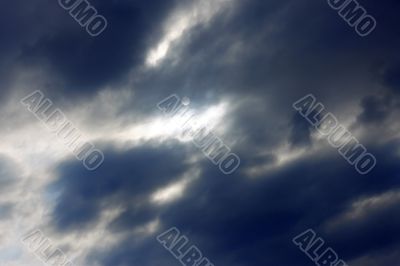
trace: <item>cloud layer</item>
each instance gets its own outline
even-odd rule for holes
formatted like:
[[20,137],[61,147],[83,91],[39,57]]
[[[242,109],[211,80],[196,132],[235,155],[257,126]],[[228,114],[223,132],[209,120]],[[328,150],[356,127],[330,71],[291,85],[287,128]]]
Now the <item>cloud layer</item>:
[[[400,42],[398,26],[399,3],[393,0],[382,3],[366,0],[360,3],[378,22],[376,30],[368,37],[359,37],[325,1],[266,1],[256,0],[174,1],[156,0],[149,2],[135,0],[106,1],[94,0],[89,2],[108,20],[108,27],[100,36],[92,37],[55,1],[41,0],[34,4],[18,0],[2,4],[0,20],[0,96],[1,150],[0,163],[0,265],[40,265],[40,261],[19,243],[19,235],[38,227],[78,265],[113,265],[172,266],[180,263],[155,240],[157,235],[175,226],[216,265],[247,266],[251,265],[306,266],[314,263],[292,243],[292,238],[309,228],[315,229],[349,266],[396,265],[400,258],[399,225],[400,220],[399,131],[399,57],[397,52]],[[171,94],[189,98],[192,110],[206,118],[216,134],[241,158],[241,167],[233,175],[224,175],[192,143],[173,134],[178,126],[165,124],[168,119],[157,108],[157,104]],[[377,159],[377,166],[367,175],[361,175],[339,155],[317,131],[293,109],[292,103],[311,92]],[[85,169],[51,132],[20,104],[20,99],[39,88],[105,156],[104,164],[94,172]]]

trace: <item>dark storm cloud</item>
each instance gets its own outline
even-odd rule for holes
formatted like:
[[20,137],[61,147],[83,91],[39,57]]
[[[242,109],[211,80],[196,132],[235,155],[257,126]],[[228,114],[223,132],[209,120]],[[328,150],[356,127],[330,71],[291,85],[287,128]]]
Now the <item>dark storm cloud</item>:
[[399,93],[400,91],[400,63],[398,62],[397,61],[397,65],[393,65],[388,67],[385,70],[384,76],[384,80],[389,88],[394,92]]
[[[46,61],[51,69],[56,70],[52,73],[62,77],[64,87],[68,93],[75,92],[79,93],[89,91],[98,90],[100,86],[111,84],[115,81],[120,81],[131,68],[144,61],[148,43],[151,39],[153,31],[158,29],[163,19],[173,5],[173,1],[158,0],[149,2],[139,1],[91,1],[93,6],[95,6],[108,21],[108,28],[99,36],[94,39],[78,26],[64,31],[61,27],[53,36],[43,36],[33,45],[24,50],[21,58],[31,58]],[[68,14],[64,14],[72,23],[77,24]]]
[[[111,150],[103,150],[107,159],[100,168],[92,172],[88,171],[76,161],[67,162],[59,167],[60,175],[58,181],[51,185],[50,190],[60,191],[61,195],[53,212],[53,219],[58,229],[62,231],[81,228],[95,221],[103,207],[107,207],[104,203],[121,205],[130,208],[109,226],[115,230],[126,225],[126,219],[139,218],[134,222],[138,225],[144,222],[148,222],[148,211],[142,208],[141,204],[146,202],[146,198],[151,193],[177,179],[188,168],[185,164],[185,148],[168,144],[156,147],[152,143],[141,147],[122,152]],[[129,207],[129,202],[136,202],[138,207]]]
[[330,232],[326,234],[327,239],[331,242],[331,244],[338,247],[337,250],[342,256],[351,257],[355,257],[370,254],[377,254],[384,253],[388,250],[400,248],[400,242],[398,239],[400,232],[398,225],[400,222],[400,208],[397,203],[395,204],[384,206],[377,210],[371,209],[366,217],[362,217],[362,219],[352,221],[342,224]]
[[[397,225],[400,218],[400,213],[398,207],[398,201],[396,200],[391,202],[380,204],[378,209],[371,205],[366,205],[362,210],[367,214],[361,219],[356,219],[343,222],[338,225],[331,230],[326,230],[326,237],[331,240],[333,245],[337,246],[337,250],[344,256],[351,258],[369,254],[377,254],[382,253],[395,247],[400,247],[400,243],[399,238],[400,232]],[[365,180],[353,185],[354,191],[354,199],[360,200],[365,196],[371,194],[376,196],[383,193],[398,192],[400,185],[398,164],[399,160],[398,150],[400,146],[399,140],[389,142],[382,147],[375,147],[374,153],[379,159],[380,163],[370,176]]]
[[[0,85],[1,83],[0,94],[6,97],[16,77],[26,71],[42,69],[43,65],[38,64],[34,66],[26,66],[25,64],[27,59],[21,58],[21,55],[26,48],[35,43],[44,36],[50,36],[59,29],[63,28],[68,29],[68,20],[63,17],[59,7],[57,1],[42,0],[36,1],[35,4],[20,0],[14,1],[4,1],[1,3],[0,16]],[[1,97],[1,101],[7,98]]]
[[[159,94],[168,95],[172,93],[186,94],[195,102],[206,103],[223,98],[228,95],[236,97],[240,99],[245,96],[267,100],[272,97],[277,108],[286,110],[287,106],[305,94],[312,92],[326,104],[340,105],[338,101],[349,101],[373,91],[373,82],[380,82],[382,67],[391,62],[399,62],[394,56],[400,40],[396,34],[397,3],[390,1],[387,5],[395,7],[390,10],[370,1],[363,3],[376,17],[379,22],[379,28],[370,36],[363,38],[357,35],[325,1],[309,1],[305,2],[291,1],[276,2],[270,1],[246,1],[240,2],[231,16],[223,13],[212,21],[210,25],[193,29],[181,42],[178,50],[158,68],[147,73],[135,85],[138,90],[137,105],[141,106],[156,101]],[[175,55],[179,60],[179,64],[171,65]]]
[[300,114],[296,113],[293,118],[292,123],[292,130],[290,136],[290,142],[293,147],[297,147],[310,146],[312,141],[311,140],[312,125],[305,119]]
[[[150,238],[143,241],[139,241],[132,238],[127,238],[120,243],[118,247],[114,247],[113,252],[102,251],[94,251],[89,257],[89,262],[97,262],[102,263],[99,265],[123,265],[127,263],[130,265],[139,265],[148,266],[152,265],[175,266],[179,263],[176,259],[160,246],[155,239]],[[131,253],[134,251],[136,253]],[[156,243],[155,245],[154,240]]]
[[[183,37],[177,46],[159,67],[145,72],[136,72],[139,77],[135,83],[135,96],[134,103],[123,111],[130,114],[133,105],[137,114],[146,115],[154,110],[154,104],[172,93],[190,97],[192,103],[203,107],[228,98],[232,106],[239,105],[228,119],[232,126],[229,134],[241,144],[238,148],[248,155],[276,148],[286,141],[289,133],[292,144],[307,141],[306,122],[292,120],[292,103],[307,94],[312,93],[336,115],[340,115],[346,105],[361,104],[361,100],[369,95],[380,94],[384,89],[379,86],[385,83],[382,77],[382,68],[399,61],[391,55],[396,54],[400,39],[395,33],[398,4],[391,1],[388,5],[394,6],[393,11],[369,1],[363,3],[379,22],[379,26],[375,32],[366,38],[359,37],[326,2],[272,1],[253,1],[239,2],[232,14],[222,13],[212,20],[210,24],[196,27]],[[385,107],[385,115],[392,112],[392,107]],[[291,127],[293,131],[287,133],[287,127]],[[304,130],[295,127],[301,127],[299,123],[303,124]],[[178,64],[172,62],[176,59],[180,60]],[[259,102],[250,102],[255,98]]]
[[[90,173],[74,160],[59,167],[60,176],[50,189],[62,191],[52,217],[57,230],[67,232],[84,229],[96,223],[103,208],[124,206],[125,211],[107,226],[110,233],[127,232],[126,239],[106,250],[93,249],[89,262],[97,261],[104,265],[177,265],[177,261],[153,239],[130,239],[129,231],[160,217],[163,229],[173,226],[179,227],[216,265],[255,265],[304,266],[313,263],[292,244],[291,239],[309,227],[324,233],[327,242],[347,261],[374,252],[384,252],[400,245],[396,224],[399,220],[398,207],[386,206],[359,223],[350,222],[325,231],[325,225],[347,210],[350,204],[361,198],[377,195],[399,188],[398,142],[381,146],[367,145],[378,158],[378,165],[369,175],[361,176],[333,150],[302,158],[259,179],[249,179],[242,171],[228,177],[220,173],[207,160],[203,166],[201,178],[192,183],[179,201],[159,208],[149,204],[145,200],[151,192],[172,182],[189,167],[183,163],[191,153],[179,145],[156,146],[146,145],[123,152],[108,149],[103,167]],[[346,101],[361,105],[362,113],[357,117],[361,127],[387,119],[395,107],[384,95],[397,88],[396,69],[397,58],[393,56],[399,47],[398,24],[399,3],[392,1],[381,3],[363,0],[363,5],[379,21],[375,33],[362,39],[323,1],[252,1],[240,2],[231,15],[221,14],[208,25],[196,27],[187,34],[165,62],[155,69],[136,71],[134,110],[145,115],[155,109],[156,103],[172,93],[190,97],[194,104],[208,105],[223,99],[230,99],[235,106],[226,121],[230,137],[238,140],[237,148],[243,159],[244,167],[276,162],[276,155],[271,151],[287,141],[296,147],[310,144],[310,131],[306,121],[293,117],[292,103],[307,93],[313,93],[325,104],[339,112]],[[142,1],[93,1],[93,5],[109,20],[109,28],[96,39],[91,38],[62,9],[53,8],[58,18],[44,31],[39,22],[32,23],[36,38],[19,35],[16,43],[2,43],[5,51],[10,51],[19,56],[19,63],[32,67],[42,62],[62,81],[55,94],[91,92],[106,84],[121,81],[128,70],[144,61],[145,48],[156,42],[160,23],[172,6],[171,2],[159,0],[149,3]],[[23,26],[35,21],[31,16],[21,16]],[[170,64],[174,56],[180,59],[177,65]],[[132,113],[131,107],[124,112]]]
[[2,4],[1,17],[1,48],[0,56],[4,65],[1,69],[5,77],[2,81],[7,81],[13,70],[44,68],[48,73],[48,82],[52,82],[48,89],[55,94],[87,94],[97,90],[102,86],[121,81],[128,70],[143,62],[147,47],[150,41],[154,41],[154,35],[161,30],[161,23],[174,5],[174,1],[157,0],[149,2],[141,1],[106,1],[94,0],[89,2],[108,20],[108,26],[105,32],[97,37],[93,38],[63,9],[59,6],[57,1],[40,0],[33,5],[18,0]]
[[[160,217],[163,225],[162,231],[175,225],[216,265],[277,265],[286,266],[310,264],[310,260],[292,244],[291,239],[308,228],[314,228],[326,237],[327,244],[337,250],[342,258],[348,261],[367,254],[374,250],[383,251],[396,245],[400,245],[396,223],[400,217],[395,206],[384,206],[383,210],[374,212],[360,224],[357,220],[326,231],[324,229],[326,224],[345,212],[352,203],[360,198],[378,195],[383,192],[400,188],[397,174],[399,170],[397,151],[399,143],[392,143],[379,148],[378,157],[381,164],[369,175],[361,176],[334,153],[320,155],[304,158],[265,178],[255,179],[247,179],[240,175],[226,177],[211,167],[204,165],[202,177],[189,187],[184,198],[174,204],[167,205],[162,211],[154,212],[154,217]],[[175,265],[168,252],[162,253],[163,247],[154,239],[147,239],[143,242],[133,238],[128,238],[111,248],[109,252],[94,250],[92,260],[101,261],[103,265],[121,265],[138,263],[149,266],[161,261],[166,265]],[[132,216],[129,218],[125,215],[125,222],[135,225],[139,217]],[[124,229],[129,232],[130,227]]]
[[24,44],[34,41],[35,36],[43,22],[42,17],[38,17],[34,15],[36,10],[40,9],[42,5],[39,2],[34,5],[26,5],[26,1],[17,1],[1,2],[0,19],[0,97],[3,101],[7,95],[11,83],[14,76],[14,72],[17,68],[15,61],[19,54]]
[[360,123],[371,124],[379,124],[384,122],[395,108],[392,96],[368,96],[363,99],[361,103],[361,107],[363,108],[363,112],[358,116],[358,120]]

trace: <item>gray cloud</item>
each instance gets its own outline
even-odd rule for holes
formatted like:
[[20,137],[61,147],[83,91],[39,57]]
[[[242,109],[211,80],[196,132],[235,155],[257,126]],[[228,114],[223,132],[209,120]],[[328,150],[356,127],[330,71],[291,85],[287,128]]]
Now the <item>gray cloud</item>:
[[[79,162],[60,156],[60,162],[44,181],[45,200],[49,201],[49,223],[57,234],[68,239],[68,245],[73,251],[74,243],[68,238],[78,234],[87,237],[94,232],[110,241],[85,243],[87,257],[80,258],[88,265],[174,265],[178,263],[155,239],[155,234],[175,225],[217,265],[255,265],[304,266],[313,263],[290,242],[293,237],[308,228],[313,228],[323,235],[328,245],[334,248],[342,258],[357,265],[392,265],[400,259],[398,251],[400,233],[396,226],[400,219],[397,200],[381,200],[399,190],[398,173],[398,75],[399,59],[396,55],[399,44],[398,15],[400,5],[394,1],[381,2],[363,1],[363,6],[378,20],[378,28],[367,38],[359,37],[326,2],[272,1],[235,1],[231,8],[224,9],[209,20],[191,27],[172,43],[164,59],[155,67],[145,66],[147,53],[163,38],[167,19],[179,8],[190,6],[179,1],[92,1],[93,5],[108,19],[109,27],[100,37],[93,39],[56,3],[42,0],[34,5],[17,1],[5,3],[1,13],[0,71],[1,97],[6,109],[13,104],[12,93],[42,84],[47,95],[84,120],[94,137],[98,134],[106,160],[96,172],[88,172]],[[194,108],[203,109],[221,101],[229,103],[229,111],[217,127],[242,159],[241,169],[231,176],[225,176],[188,143],[154,138],[147,142],[140,138],[135,145],[115,137],[115,131],[126,132],[129,126],[146,124],[156,113],[156,103],[173,93],[189,97]],[[369,175],[361,176],[323,140],[315,139],[309,124],[293,110],[292,103],[310,92],[342,121],[348,123],[359,139],[377,158],[377,166]],[[177,200],[157,205],[149,199],[154,192],[180,180],[185,173],[192,178]],[[0,190],[12,192],[13,177],[21,171],[7,159],[0,158]],[[97,107],[81,107],[86,100],[106,91],[108,95]],[[17,115],[5,123],[10,131],[20,129],[27,122]],[[374,200],[380,203],[379,208],[372,204],[361,205],[364,215],[356,216],[355,205]],[[157,230],[146,234],[136,233],[155,221],[159,222]],[[0,204],[0,211],[8,218],[14,207],[7,202]],[[30,83],[20,77],[32,72],[34,82]],[[115,217],[104,217],[104,211],[119,211]],[[258,169],[258,177],[250,176],[248,169]],[[296,156],[290,156],[305,147],[305,151]],[[104,232],[95,230],[104,223]],[[179,22],[169,28],[179,30]],[[198,177],[194,178],[193,170],[198,171]]]

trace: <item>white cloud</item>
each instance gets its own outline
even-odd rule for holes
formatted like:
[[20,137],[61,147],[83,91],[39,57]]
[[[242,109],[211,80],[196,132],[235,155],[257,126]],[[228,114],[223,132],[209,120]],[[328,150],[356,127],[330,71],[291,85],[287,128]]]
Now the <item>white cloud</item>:
[[196,26],[206,24],[214,17],[222,11],[227,9],[233,2],[233,0],[198,0],[200,1],[195,1],[189,5],[181,6],[178,7],[167,20],[164,26],[164,34],[158,43],[153,46],[149,51],[146,60],[146,65],[149,67],[155,67],[167,56],[174,42],[178,42],[188,31]]

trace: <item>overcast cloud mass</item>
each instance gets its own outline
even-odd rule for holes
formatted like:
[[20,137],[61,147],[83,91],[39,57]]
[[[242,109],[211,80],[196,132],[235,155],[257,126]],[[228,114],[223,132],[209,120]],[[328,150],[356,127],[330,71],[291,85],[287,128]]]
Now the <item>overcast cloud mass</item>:
[[[246,0],[92,0],[88,1],[106,21],[108,25],[95,37],[61,5],[73,4],[74,0],[13,0],[0,3],[0,266],[63,265],[42,262],[20,239],[25,235],[39,229],[74,265],[95,266],[173,266],[182,264],[157,241],[156,237],[174,226],[211,261],[195,266],[312,266],[316,264],[293,243],[292,239],[308,229],[313,229],[338,255],[349,266],[400,266],[400,38],[400,2],[392,0],[381,1],[363,0],[357,1],[376,22],[376,28],[363,38],[330,4],[344,1]],[[179,134],[182,121],[162,112],[156,105],[172,95],[190,101],[190,112],[210,128],[241,161],[236,171],[226,175],[189,137]],[[365,174],[360,174],[301,113],[293,108],[292,104],[310,93],[326,108],[322,114],[308,109],[318,124],[329,111],[374,157],[377,165]],[[46,97],[52,103],[49,110],[59,109],[89,143],[104,155],[104,162],[92,172],[34,113]],[[44,98],[20,101],[39,90]],[[48,118],[43,111],[42,120]]]

